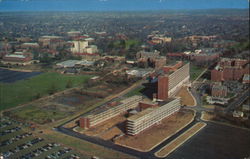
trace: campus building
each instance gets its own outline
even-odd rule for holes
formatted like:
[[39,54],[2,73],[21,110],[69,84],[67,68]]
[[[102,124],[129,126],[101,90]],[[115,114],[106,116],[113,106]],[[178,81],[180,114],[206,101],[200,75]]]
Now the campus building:
[[197,64],[204,65],[202,64],[207,64],[218,60],[220,57],[221,53],[217,50],[213,48],[205,48],[201,49],[198,49],[193,52],[189,51],[182,52],[178,53],[168,53],[167,56],[168,58],[175,59],[185,59],[191,61],[192,61]]
[[142,51],[137,52],[136,56],[138,64],[139,63],[143,63],[147,65],[148,66],[155,67],[153,68],[159,69],[166,65],[166,57],[164,56],[160,56],[160,52],[156,50],[152,52]]
[[162,103],[162,105],[157,107],[156,108],[154,104],[153,107],[149,108],[146,109],[128,118],[127,117],[126,126],[126,131],[128,135],[136,135],[143,131],[160,122],[165,118],[171,115],[176,112],[180,109],[180,98],[175,98],[177,99],[169,99],[169,101]]
[[136,57],[138,59],[143,59],[141,58],[146,59],[154,59],[160,56],[160,52],[156,50],[153,52],[141,51],[137,52]]
[[226,86],[220,85],[215,84],[215,85],[212,86],[212,88],[211,93],[213,97],[222,97],[223,98],[227,96],[228,90]]
[[211,72],[211,80],[215,82],[227,81],[234,80],[239,81],[237,80],[242,80],[243,76],[246,74],[250,74],[250,67],[249,60],[237,59],[235,59],[223,58]]
[[100,123],[118,115],[126,112],[127,110],[132,109],[137,107],[140,101],[142,101],[142,96],[137,96],[137,95],[125,99],[121,101],[120,102],[118,105],[113,106],[113,105],[98,109],[94,112],[81,118],[80,119],[80,127],[83,128],[87,129],[92,127]]
[[89,59],[94,59],[99,56],[98,51],[98,49],[96,45],[89,45],[89,41],[85,40],[74,40],[76,41],[72,41],[72,44],[71,51],[74,55],[84,57],[82,58]]
[[12,54],[10,54],[4,55],[3,60],[2,58],[2,62],[3,64],[16,65],[27,65],[32,63],[32,55],[30,53],[16,52]]
[[73,43],[71,50],[72,53],[83,53],[87,50],[85,50],[88,46],[88,42],[86,41],[72,41],[72,45]]
[[189,76],[190,64],[188,63],[183,65],[183,62],[179,61],[181,62],[179,62],[172,66],[169,66],[163,67],[164,74],[158,76],[158,91],[157,96],[158,100],[166,100],[176,94],[179,89],[183,86],[183,84],[189,83],[190,74]]
[[66,43],[62,40],[64,39],[60,36],[41,36],[38,40],[38,41],[41,47],[42,46],[43,48],[47,48],[55,50],[59,47],[61,47]]

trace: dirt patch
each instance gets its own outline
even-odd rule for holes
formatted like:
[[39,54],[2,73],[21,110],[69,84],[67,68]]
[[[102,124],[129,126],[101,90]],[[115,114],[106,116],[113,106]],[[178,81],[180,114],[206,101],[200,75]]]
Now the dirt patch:
[[189,88],[185,87],[182,87],[179,92],[178,92],[176,96],[181,97],[181,103],[182,105],[191,106],[195,106],[195,102],[192,96],[188,90],[187,89]]
[[207,121],[211,121],[215,118],[215,114],[212,112],[208,112],[204,111],[203,110],[201,119]]
[[125,132],[121,131],[122,130],[117,127],[114,127],[112,128],[99,136],[101,138],[105,140],[110,140],[116,136],[117,136],[124,133]]
[[174,134],[179,130],[192,121],[194,117],[194,111],[185,109],[172,115],[171,116],[164,119],[163,119],[159,125],[156,125],[135,136],[130,136],[126,135],[119,138],[114,142],[117,144],[122,145],[136,149],[142,151],[148,151],[152,149],[153,147],[157,145],[163,141],[167,138],[171,137]]
[[215,109],[215,105],[203,105],[204,108],[213,109]]
[[155,153],[156,156],[159,157],[165,157],[175,150],[176,149],[182,144],[190,138],[197,133],[203,128],[207,125],[206,124],[202,122],[200,122],[196,124],[189,129],[185,132],[182,134],[177,138],[162,148],[162,149]]

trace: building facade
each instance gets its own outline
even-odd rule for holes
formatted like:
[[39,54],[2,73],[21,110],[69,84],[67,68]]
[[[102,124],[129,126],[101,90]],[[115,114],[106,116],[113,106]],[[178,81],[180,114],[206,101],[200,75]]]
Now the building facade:
[[228,91],[226,86],[218,85],[214,85],[213,84],[211,93],[213,97],[226,97],[227,95],[227,93]]
[[180,98],[175,98],[177,99],[173,99],[169,102],[159,107],[155,108],[149,108],[142,111],[128,118],[127,117],[126,128],[126,133],[129,135],[136,135],[143,131],[160,122],[160,121],[176,112],[180,109]]
[[21,52],[19,53],[20,52],[16,52],[13,54],[8,54],[4,56],[2,62],[3,64],[18,65],[27,65],[32,63],[32,55],[29,53],[25,53]]
[[83,128],[87,129],[92,127],[111,118],[123,113],[125,113],[127,110],[132,109],[137,107],[140,101],[142,101],[142,96],[138,96],[136,95],[121,101],[120,102],[122,103],[116,106],[106,108],[108,109],[101,110],[80,118],[80,127]]
[[[157,96],[158,100],[165,100],[174,95],[185,83],[189,83],[190,74],[189,76],[190,64],[188,63],[178,68],[179,67],[168,68],[164,71],[168,73],[167,74],[161,75],[158,78],[158,92]],[[177,63],[178,65],[176,66],[179,66],[179,63]]]
[[250,73],[249,60],[237,59],[235,59],[223,58],[218,64],[211,72],[211,80],[215,82],[227,81],[234,80],[240,80],[243,78],[244,74],[248,74]]

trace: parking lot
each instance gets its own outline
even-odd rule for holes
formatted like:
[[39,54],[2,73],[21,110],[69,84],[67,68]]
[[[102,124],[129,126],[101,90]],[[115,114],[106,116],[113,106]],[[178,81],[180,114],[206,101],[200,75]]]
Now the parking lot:
[[25,132],[20,126],[19,127],[17,122],[4,118],[2,118],[0,124],[0,147],[1,157],[8,158],[12,158],[29,159],[34,158],[38,159],[42,158],[51,159],[59,158],[66,159],[70,159],[87,158],[78,153],[74,152],[71,148],[67,147],[64,146],[59,143],[56,143],[36,136],[31,132]]

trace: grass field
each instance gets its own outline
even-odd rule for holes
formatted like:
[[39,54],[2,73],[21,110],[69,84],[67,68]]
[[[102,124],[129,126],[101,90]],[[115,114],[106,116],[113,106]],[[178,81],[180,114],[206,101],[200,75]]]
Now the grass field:
[[192,81],[196,79],[205,69],[201,67],[196,66],[191,64],[190,67],[190,80]]
[[113,43],[114,47],[118,48],[121,47],[125,47],[126,51],[127,50],[134,46],[140,45],[140,42],[139,41],[134,39],[129,39],[131,40],[125,40],[123,44],[121,41],[116,41]]
[[125,42],[126,48],[127,50],[131,48],[131,46],[135,46],[140,44],[140,42],[136,40],[126,40]]
[[0,83],[0,110],[2,110],[20,105],[33,100],[38,96],[44,96],[49,94],[49,90],[53,89],[52,88],[56,91],[61,91],[65,89],[68,82],[69,81],[71,81],[73,87],[80,85],[87,81],[91,76],[87,75],[63,75],[58,73],[54,73],[50,72],[51,73],[44,73],[35,77],[26,80],[22,80],[15,83],[8,84]]
[[13,110],[11,113],[12,116],[16,116],[20,119],[26,120],[27,121],[31,121],[39,124],[43,124],[47,122],[50,122],[54,120],[58,120],[63,118],[68,115],[66,114],[68,113],[57,110],[59,111],[54,110],[44,109],[43,108],[30,105],[22,108]]
[[142,95],[142,92],[141,91],[145,88],[141,86],[139,87],[138,87],[134,89],[125,95],[126,97],[130,97],[136,95]]

